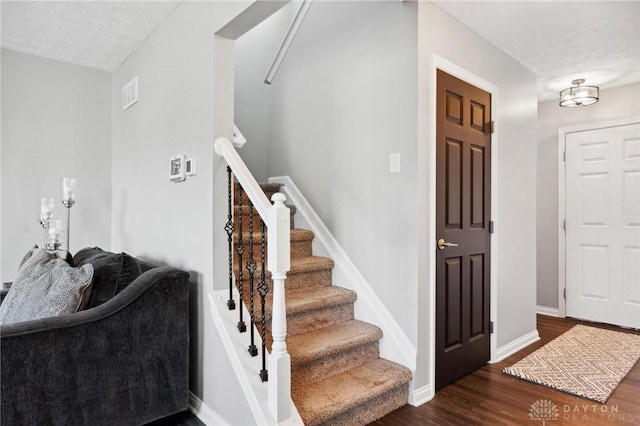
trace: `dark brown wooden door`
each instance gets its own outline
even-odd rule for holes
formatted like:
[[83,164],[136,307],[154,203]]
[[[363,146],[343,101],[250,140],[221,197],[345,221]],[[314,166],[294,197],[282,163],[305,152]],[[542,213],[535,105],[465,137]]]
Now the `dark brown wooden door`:
[[436,182],[436,238],[456,245],[436,249],[436,390],[483,366],[490,358],[490,245],[489,223],[490,219],[491,95],[438,69],[437,76]]

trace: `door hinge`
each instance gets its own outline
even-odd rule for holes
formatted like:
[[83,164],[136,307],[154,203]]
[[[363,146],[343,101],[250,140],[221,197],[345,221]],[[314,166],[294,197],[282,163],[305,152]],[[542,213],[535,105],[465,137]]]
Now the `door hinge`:
[[495,221],[491,220],[489,222],[489,233],[494,233],[494,222]]
[[491,121],[490,124],[490,133],[493,134],[495,130],[495,121]]
[[563,153],[563,161],[566,162],[566,150],[564,150]]
[[492,334],[494,333],[494,325],[493,321],[490,321],[489,330],[491,335]]
[[567,219],[563,220],[563,226],[562,224],[563,228],[563,229],[566,233],[566,220]]
[[566,301],[566,288],[564,288],[563,291],[563,297]]

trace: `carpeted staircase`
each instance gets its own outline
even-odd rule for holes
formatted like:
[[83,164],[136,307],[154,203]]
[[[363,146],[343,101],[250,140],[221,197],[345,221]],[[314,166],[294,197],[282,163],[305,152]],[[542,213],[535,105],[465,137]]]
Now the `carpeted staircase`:
[[[333,285],[332,280],[333,261],[329,258],[313,256],[312,249],[313,232],[294,228],[295,207],[289,206],[292,213],[291,228],[291,269],[286,279],[287,348],[291,357],[292,383],[292,397],[305,425],[365,425],[406,404],[411,373],[408,368],[379,357],[378,342],[383,333],[378,327],[354,319],[354,303],[357,297],[356,292]],[[254,258],[259,266],[255,276],[260,277],[260,227],[258,217],[255,212],[254,225]],[[243,206],[243,239],[246,245],[243,266],[245,266],[248,258],[249,229],[248,206]],[[261,184],[268,198],[280,189],[280,184]],[[243,275],[245,304],[249,307],[248,274],[245,268]],[[254,289],[254,301],[256,308],[256,324],[259,330],[259,294]],[[271,289],[266,301],[267,323],[271,322]],[[270,328],[267,327],[267,348],[271,347]],[[238,227],[237,218],[240,208],[236,206],[236,240]],[[239,274],[238,264],[234,261],[236,278]]]

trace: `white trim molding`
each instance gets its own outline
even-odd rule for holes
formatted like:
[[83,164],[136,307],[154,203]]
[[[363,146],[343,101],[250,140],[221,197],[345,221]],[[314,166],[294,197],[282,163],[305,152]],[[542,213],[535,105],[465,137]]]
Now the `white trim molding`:
[[416,408],[417,407],[426,403],[433,399],[435,393],[430,384],[429,384],[415,390],[411,385],[409,399],[408,403]]
[[592,123],[576,126],[566,127],[558,129],[557,149],[558,155],[557,159],[558,175],[558,239],[558,312],[557,316],[564,318],[566,315],[566,301],[564,296],[564,292],[566,287],[566,234],[564,230],[564,223],[566,216],[566,175],[564,155],[566,134],[572,133],[635,124],[640,123],[640,117],[632,117],[623,119],[598,123]]
[[537,305],[537,314],[555,317],[559,317],[559,312],[558,308],[553,308],[541,306]]
[[497,349],[497,356],[495,360],[490,361],[490,363],[496,363],[501,361],[509,356],[530,345],[540,340],[539,334],[537,330],[536,330],[524,335],[501,347]]

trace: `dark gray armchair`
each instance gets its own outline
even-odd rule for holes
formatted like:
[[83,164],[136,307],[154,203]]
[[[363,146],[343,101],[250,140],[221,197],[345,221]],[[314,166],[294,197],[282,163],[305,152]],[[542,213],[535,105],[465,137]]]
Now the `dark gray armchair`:
[[0,425],[140,425],[187,409],[189,383],[189,273],[170,267],[158,267],[139,260],[143,273],[113,298],[96,307],[69,315],[2,325],[0,329],[1,388]]

